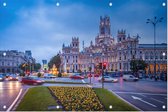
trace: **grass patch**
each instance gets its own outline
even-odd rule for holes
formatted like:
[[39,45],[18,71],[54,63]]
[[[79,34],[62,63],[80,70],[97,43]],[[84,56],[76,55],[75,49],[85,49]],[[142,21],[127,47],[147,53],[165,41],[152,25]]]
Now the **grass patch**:
[[87,84],[89,83],[76,82],[62,82],[50,81],[45,81],[45,83],[52,83],[65,84]]
[[[26,93],[24,97],[17,108],[16,111],[46,111],[48,110],[48,106],[55,105],[55,106],[58,105],[56,99],[51,95],[50,90],[46,87],[33,87],[35,88],[30,88],[27,93]],[[100,99],[101,104],[103,104],[105,111],[138,111],[138,110],[128,104],[120,99],[109,91],[105,89],[97,88],[93,88],[94,91],[98,97],[99,101]],[[65,97],[71,98],[70,96],[64,95],[61,96],[61,94],[57,96],[57,93],[58,93],[60,89],[58,89],[58,92],[55,91],[55,89],[53,89],[53,91],[57,97],[61,98],[60,100]],[[81,88],[83,87],[78,87],[79,90],[77,91],[77,89],[75,95],[76,95],[80,94],[78,92],[82,91],[84,91],[80,93],[86,92]],[[88,100],[85,101],[89,101],[89,102],[85,102],[86,103],[85,107],[87,104],[88,103],[90,106],[90,102],[92,101],[91,105],[92,104],[95,104],[93,103],[94,101],[92,99],[96,100],[94,99],[96,98],[92,98]],[[70,93],[70,92],[74,94],[74,89],[64,93],[66,94]],[[78,101],[78,99],[76,103],[73,103],[73,105],[76,105],[77,102],[80,102],[84,100],[79,99],[81,100]],[[112,109],[109,109],[109,106],[112,105]],[[85,95],[84,95],[80,95],[78,96],[85,97]],[[67,99],[68,98],[65,98],[65,102]],[[53,110],[58,110],[57,108]],[[48,87],[51,88],[55,88],[53,87]],[[89,90],[89,89],[85,87],[85,88]],[[70,110],[72,109],[68,109],[66,110]],[[59,87],[55,87],[56,88],[58,88]],[[91,93],[88,94],[91,95]],[[58,109],[60,110],[61,112],[61,109]],[[83,106],[83,104],[81,105]],[[68,87],[67,88],[68,90]],[[87,92],[86,93],[87,95]]]
[[27,93],[26,93],[24,97],[17,108],[16,111],[46,111],[48,110],[48,106],[53,105],[57,105],[56,101],[55,100],[50,93],[50,92],[47,87],[33,87],[35,88],[30,88]]
[[[99,98],[100,101],[102,102],[104,106],[106,111],[138,111],[138,110],[128,104],[117,97],[109,91],[105,89],[99,88],[94,88],[95,93],[96,93]],[[112,105],[112,109],[109,109],[109,106]]]

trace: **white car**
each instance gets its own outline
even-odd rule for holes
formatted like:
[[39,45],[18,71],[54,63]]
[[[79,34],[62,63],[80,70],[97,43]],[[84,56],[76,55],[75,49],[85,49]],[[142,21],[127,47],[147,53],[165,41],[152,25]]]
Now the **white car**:
[[132,75],[123,75],[123,80],[126,81],[138,81],[138,78]]
[[44,74],[44,78],[55,78],[57,77],[52,74]]
[[[104,82],[118,82],[118,79],[110,77],[111,76],[104,76]],[[102,80],[102,76],[98,78],[98,81],[101,82]]]

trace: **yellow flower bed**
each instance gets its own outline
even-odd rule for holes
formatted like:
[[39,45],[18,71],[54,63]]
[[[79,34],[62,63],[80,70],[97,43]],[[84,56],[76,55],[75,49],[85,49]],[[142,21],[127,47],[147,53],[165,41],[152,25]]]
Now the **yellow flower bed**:
[[100,111],[104,110],[103,106],[100,102],[97,96],[93,90],[91,89],[93,88],[83,87],[49,87],[50,89],[58,99],[61,103],[63,107],[66,111],[90,111],[88,110],[95,111]]

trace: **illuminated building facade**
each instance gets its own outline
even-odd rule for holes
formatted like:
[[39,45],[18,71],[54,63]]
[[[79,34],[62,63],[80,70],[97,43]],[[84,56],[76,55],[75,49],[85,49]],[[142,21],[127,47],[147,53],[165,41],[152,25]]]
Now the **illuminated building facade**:
[[[153,44],[139,44],[139,35],[134,36],[126,35],[126,30],[118,30],[118,32],[116,42],[114,37],[112,36],[111,31],[110,18],[107,16],[103,17],[100,17],[99,32],[99,33],[95,38],[95,42],[94,44],[92,40],[89,47],[84,47],[82,51],[79,50],[79,38],[75,37],[72,38],[72,41],[69,46],[65,46],[63,43],[61,56],[62,62],[61,66],[63,71],[68,72],[78,72],[79,70],[83,72],[85,71],[89,71],[88,67],[91,67],[91,71],[94,72],[97,65],[101,62],[107,62],[107,67],[105,68],[109,71],[130,71],[130,61],[133,59],[141,59],[145,61],[148,65],[146,72],[153,72],[154,60],[154,49]],[[156,71],[159,72],[166,71],[167,69],[167,44],[157,44],[156,47]]]

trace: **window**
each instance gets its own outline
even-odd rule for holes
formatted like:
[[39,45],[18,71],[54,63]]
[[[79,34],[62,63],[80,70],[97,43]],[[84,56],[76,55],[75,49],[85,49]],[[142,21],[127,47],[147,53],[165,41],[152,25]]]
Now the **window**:
[[158,59],[158,56],[156,56],[155,59]]
[[145,56],[145,59],[148,59],[148,56]]
[[153,59],[153,56],[150,56],[151,59]]
[[121,70],[121,62],[119,65],[119,66]]
[[126,59],[126,54],[124,57],[125,61]]
[[76,71],[78,69],[76,64]]

